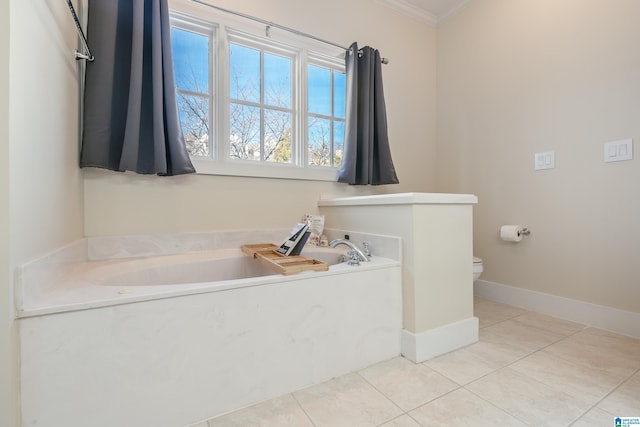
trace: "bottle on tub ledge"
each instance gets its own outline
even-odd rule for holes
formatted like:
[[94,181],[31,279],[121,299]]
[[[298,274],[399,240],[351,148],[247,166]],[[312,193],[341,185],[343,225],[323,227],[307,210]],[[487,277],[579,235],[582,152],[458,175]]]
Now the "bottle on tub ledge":
[[[301,223],[308,223],[309,225],[310,236],[309,239],[309,244],[316,246],[321,246],[321,237],[323,236],[324,224],[324,216],[320,215],[306,214],[302,216]],[[327,245],[328,247],[328,240]]]

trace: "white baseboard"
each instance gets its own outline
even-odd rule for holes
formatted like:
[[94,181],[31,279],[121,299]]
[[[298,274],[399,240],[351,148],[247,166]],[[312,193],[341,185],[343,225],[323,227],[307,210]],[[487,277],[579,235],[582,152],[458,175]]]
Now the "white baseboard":
[[474,284],[474,295],[493,301],[515,306],[547,315],[630,336],[640,338],[640,313],[632,312],[539,292],[478,279]]
[[478,341],[478,333],[479,323],[478,318],[474,317],[469,318],[417,334],[403,329],[402,334],[402,355],[415,363],[420,363],[438,356],[474,343]]

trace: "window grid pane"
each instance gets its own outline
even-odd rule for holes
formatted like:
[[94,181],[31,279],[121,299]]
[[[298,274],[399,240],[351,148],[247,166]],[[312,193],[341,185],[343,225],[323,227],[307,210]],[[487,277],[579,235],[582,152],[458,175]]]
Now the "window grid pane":
[[182,90],[204,94],[209,93],[209,36],[201,34],[199,34],[182,28],[172,27],[172,41],[173,63],[175,76],[176,86]]
[[177,101],[181,127],[186,146],[189,153],[194,156],[209,156],[209,116],[209,106],[210,100],[209,96],[197,95],[177,91]]
[[264,56],[264,103],[267,105],[280,107],[290,109],[292,106],[292,59],[276,55],[265,53]]
[[186,25],[174,23],[171,32],[172,40],[173,62],[176,86],[176,94],[180,123],[186,147],[190,155],[200,157],[210,157],[211,151],[213,130],[211,104],[212,95],[210,85],[210,54],[213,43],[212,36],[204,32],[200,32]]
[[261,53],[259,50],[232,43],[230,47],[230,99],[259,103],[261,99],[260,95],[261,89]]
[[294,116],[293,108],[293,59],[258,48],[234,42],[230,44],[230,93],[231,97],[229,121],[230,125],[230,143],[229,158],[274,163],[293,163],[292,144]]
[[340,167],[342,162],[344,148],[345,126],[345,122],[337,120],[334,122],[334,126],[333,153],[332,160],[333,162],[332,167]]
[[284,163],[292,163],[291,146],[292,113],[270,109],[265,109],[264,114],[264,125],[265,129],[264,136],[264,161]]
[[331,166],[331,144],[331,120],[314,116],[310,116],[308,126],[308,154],[309,164],[315,166]]
[[331,101],[331,70],[311,64],[308,68],[308,111],[311,113],[329,116],[332,108]]
[[308,164],[313,166],[330,167],[337,167],[341,164],[344,145],[344,128],[346,89],[346,76],[344,72],[310,63],[308,67],[308,131],[307,136]]
[[230,103],[230,135],[229,139],[230,143],[229,157],[244,160],[260,160],[261,156],[260,129],[260,119],[261,113],[259,107],[254,107],[236,103]]

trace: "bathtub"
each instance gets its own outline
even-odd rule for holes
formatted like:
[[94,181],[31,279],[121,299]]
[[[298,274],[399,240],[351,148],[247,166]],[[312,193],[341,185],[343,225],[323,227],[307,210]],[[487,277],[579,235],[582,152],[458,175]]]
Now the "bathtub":
[[[321,248],[304,249],[303,255],[331,263],[327,272],[304,272],[290,277],[275,274],[234,247],[205,247],[196,244],[198,250],[183,250],[185,244],[176,245],[172,235],[170,244],[141,256],[139,249],[96,259],[96,250],[91,241],[80,242],[20,270],[16,293],[21,347],[21,387],[23,425],[106,426],[148,425],[182,427],[264,400],[294,391],[399,355],[402,323],[402,306],[399,239],[370,235],[365,237],[384,250],[370,262],[355,267],[339,261],[340,250]],[[225,236],[233,242],[243,237]],[[216,241],[216,236],[207,235],[207,241]]]

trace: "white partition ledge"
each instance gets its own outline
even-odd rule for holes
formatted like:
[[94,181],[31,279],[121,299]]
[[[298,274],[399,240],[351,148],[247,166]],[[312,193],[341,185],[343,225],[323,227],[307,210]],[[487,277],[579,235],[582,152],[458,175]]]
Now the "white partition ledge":
[[320,213],[325,215],[325,223],[336,229],[345,230],[345,234],[366,233],[400,237],[402,242],[403,335],[402,340],[402,355],[417,363],[470,344],[477,341],[478,331],[477,320],[473,318],[472,227],[473,206],[479,199],[471,194],[421,193],[390,194],[334,198],[322,197],[318,204]]
[[363,206],[386,205],[400,205],[407,204],[411,205],[426,204],[476,204],[478,200],[475,195],[465,194],[435,193],[399,193],[395,194],[389,194],[351,197],[333,198],[324,194],[318,204],[318,206]]

